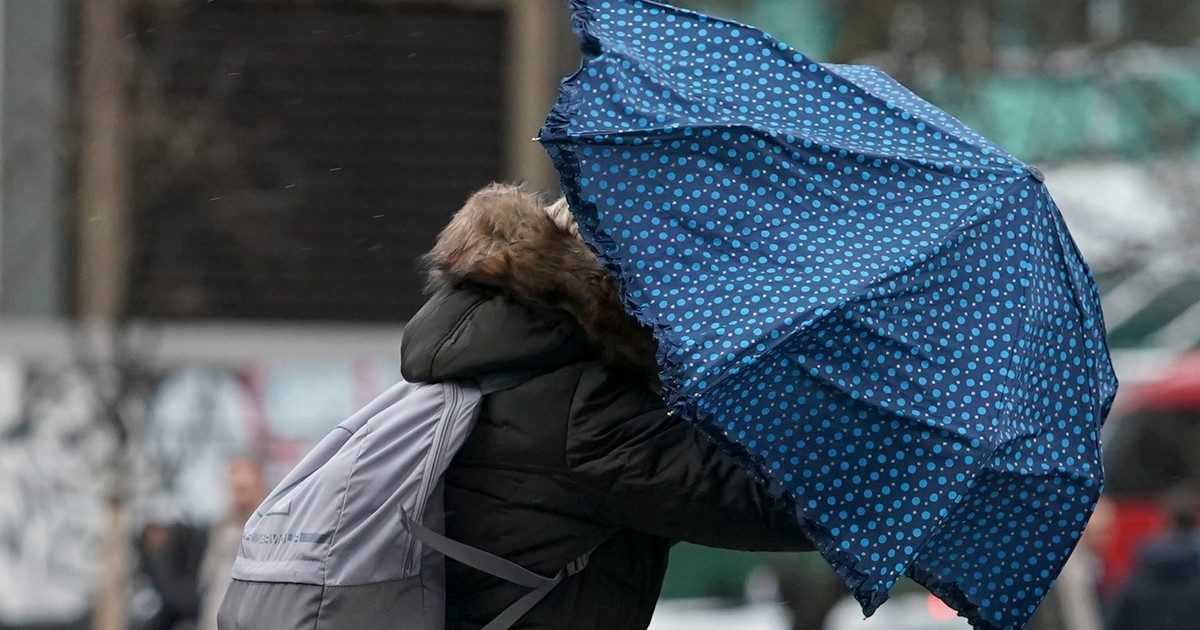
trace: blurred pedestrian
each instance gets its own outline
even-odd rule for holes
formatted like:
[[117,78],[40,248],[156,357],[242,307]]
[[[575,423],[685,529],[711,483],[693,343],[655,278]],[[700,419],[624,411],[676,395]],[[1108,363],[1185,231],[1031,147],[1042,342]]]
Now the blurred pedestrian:
[[140,630],[189,630],[195,626],[200,606],[198,583],[201,561],[206,549],[206,533],[203,528],[181,523],[166,523],[150,522],[145,525],[137,542],[139,582],[145,587],[135,589],[132,610],[134,621],[133,625]]
[[230,582],[232,567],[240,544],[245,523],[265,498],[267,490],[261,465],[255,460],[244,457],[231,459],[227,466],[226,478],[229,506],[226,516],[214,525],[209,535],[208,543],[200,569],[200,593],[202,599],[198,630],[217,630],[217,614],[226,590]]
[[1170,492],[1164,500],[1172,528],[1163,538],[1148,543],[1141,551],[1132,574],[1115,600],[1107,626],[1111,630],[1191,630],[1200,627],[1200,534],[1198,514],[1200,510],[1200,499],[1194,491],[1181,489]]
[[[623,629],[646,628],[659,595],[671,544],[678,540],[746,550],[811,550],[789,507],[773,499],[731,456],[691,425],[669,414],[656,388],[655,346],[650,334],[625,313],[615,280],[580,238],[565,201],[546,207],[540,199],[515,187],[495,185],[476,193],[443,231],[428,258],[434,295],[405,328],[401,360],[406,381],[425,382],[503,375],[522,377],[521,385],[486,396],[479,420],[444,476],[446,536],[549,576],[593,548],[587,567],[564,580],[521,620],[521,628]],[[447,628],[479,628],[527,593],[527,589],[452,561],[447,562]]]

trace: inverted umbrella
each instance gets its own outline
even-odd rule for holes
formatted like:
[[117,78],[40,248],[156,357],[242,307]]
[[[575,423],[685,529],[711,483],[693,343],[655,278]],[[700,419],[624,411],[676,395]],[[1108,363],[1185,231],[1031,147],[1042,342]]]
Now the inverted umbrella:
[[869,615],[883,602],[896,579],[908,574],[980,627],[1020,627],[1034,611],[1078,540],[1102,486],[1098,433],[1116,390],[1095,284],[1038,172],[871,67],[819,64],[753,28],[645,0],[572,0],[573,26],[583,43],[584,63],[566,81],[539,137],[552,157],[584,236],[620,280],[627,309],[656,334],[663,386],[670,406],[739,457],[786,504]]

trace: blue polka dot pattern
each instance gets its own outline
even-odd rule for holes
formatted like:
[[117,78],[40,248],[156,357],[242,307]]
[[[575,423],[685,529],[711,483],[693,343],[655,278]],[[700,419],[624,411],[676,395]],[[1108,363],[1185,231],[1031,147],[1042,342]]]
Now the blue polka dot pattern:
[[566,80],[540,137],[562,175],[565,192],[588,241],[620,279],[628,310],[656,332],[666,394],[673,409],[702,428],[794,507],[802,526],[870,615],[900,576],[911,576],[960,611],[976,627],[1019,627],[1031,616],[1074,546],[1102,488],[1098,433],[1116,390],[1095,285],[1037,172],[871,67],[821,65],[752,28],[645,0],[573,0],[574,24],[586,54],[581,70]]

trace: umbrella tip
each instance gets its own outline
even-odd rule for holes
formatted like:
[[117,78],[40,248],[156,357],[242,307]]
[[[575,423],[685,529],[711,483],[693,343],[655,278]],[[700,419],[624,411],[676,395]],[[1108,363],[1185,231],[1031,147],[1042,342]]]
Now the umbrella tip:
[[1045,177],[1042,171],[1038,167],[1029,165],[1031,166],[1027,166],[1027,171],[1030,177],[1036,181],[1040,183],[1044,183]]

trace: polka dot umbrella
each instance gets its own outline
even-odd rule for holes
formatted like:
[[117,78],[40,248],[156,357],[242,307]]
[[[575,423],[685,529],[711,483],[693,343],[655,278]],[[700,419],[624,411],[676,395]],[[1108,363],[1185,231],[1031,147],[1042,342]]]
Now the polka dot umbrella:
[[1016,627],[1028,620],[1071,552],[1102,488],[1098,433],[1116,390],[1095,286],[1037,169],[1019,161],[872,67],[819,64],[755,29],[645,0],[572,0],[573,23],[586,55],[580,71],[566,79],[539,138],[552,157],[585,237],[619,278],[628,310],[656,333],[664,387],[670,406],[734,453],[787,505],[869,615],[901,575],[915,578],[979,627]]

